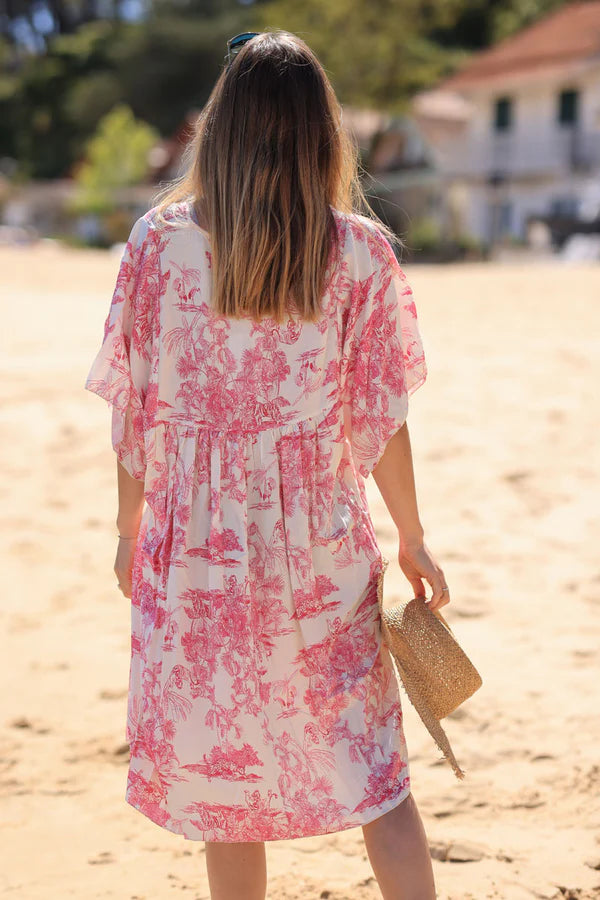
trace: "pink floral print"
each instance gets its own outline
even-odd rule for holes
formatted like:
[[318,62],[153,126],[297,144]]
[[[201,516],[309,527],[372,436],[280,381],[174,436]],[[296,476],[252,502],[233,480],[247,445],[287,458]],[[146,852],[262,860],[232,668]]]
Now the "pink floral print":
[[144,482],[145,504],[134,557],[131,609],[131,651],[126,736],[131,749],[125,800],[156,824],[190,840],[265,841],[335,832],[367,823],[399,804],[410,792],[410,776],[398,682],[392,660],[382,641],[376,590],[382,560],[368,508],[365,481],[408,412],[408,397],[427,377],[412,291],[388,241],[369,219],[332,208],[339,243],[329,260],[328,285],[318,322],[228,319],[211,310],[211,238],[197,223],[186,200],[168,207],[168,226],[159,224],[152,208],[134,224],[122,258],[101,344],[84,385],[112,406],[112,446],[129,474]]

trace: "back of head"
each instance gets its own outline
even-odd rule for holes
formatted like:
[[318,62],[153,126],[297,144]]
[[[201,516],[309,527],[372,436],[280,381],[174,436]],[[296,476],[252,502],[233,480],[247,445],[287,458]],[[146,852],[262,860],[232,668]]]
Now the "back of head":
[[331,206],[345,212],[370,210],[358,181],[358,148],[341,126],[341,107],[323,67],[304,41],[287,31],[264,31],[248,40],[220,75],[196,123],[195,133],[186,150],[186,171],[159,204],[159,214],[173,201],[189,198],[201,210],[211,236],[213,284],[212,308],[219,314],[236,317],[241,314],[259,318],[268,314],[280,322],[292,312],[311,322],[321,316],[320,304],[335,256],[337,232]]

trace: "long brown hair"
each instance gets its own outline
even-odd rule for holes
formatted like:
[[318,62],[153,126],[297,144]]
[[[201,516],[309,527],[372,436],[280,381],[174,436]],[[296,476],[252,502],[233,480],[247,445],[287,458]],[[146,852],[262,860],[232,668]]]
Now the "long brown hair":
[[375,221],[392,245],[400,239],[376,217],[365,197],[359,178],[359,151],[352,137],[342,126],[342,109],[323,67],[306,43],[294,34],[280,29],[262,32],[248,41],[220,74],[196,122],[192,137],[184,151],[184,173],[156,195],[157,217],[163,221],[167,207],[185,200],[196,210],[201,202],[211,237],[213,288],[211,306],[219,314],[237,318],[240,314],[260,318],[268,314],[280,323],[291,310],[305,321],[316,321],[321,315],[321,301],[337,248],[337,232],[331,206],[345,213],[360,213]]

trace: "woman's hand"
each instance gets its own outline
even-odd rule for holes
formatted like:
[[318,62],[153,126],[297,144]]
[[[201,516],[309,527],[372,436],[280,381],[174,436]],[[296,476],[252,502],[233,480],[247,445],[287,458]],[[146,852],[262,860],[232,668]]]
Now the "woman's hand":
[[[421,540],[411,544],[401,544],[398,556],[399,565],[412,587],[415,597],[422,597],[428,604],[431,610],[438,609],[450,602],[449,590],[442,590],[447,587],[444,574],[427,547],[425,541]],[[423,580],[427,581],[433,590],[432,597],[427,602]]]
[[126,598],[131,598],[132,576],[133,563],[136,544],[136,538],[129,539],[119,538],[117,551],[114,568],[118,583],[123,593]]

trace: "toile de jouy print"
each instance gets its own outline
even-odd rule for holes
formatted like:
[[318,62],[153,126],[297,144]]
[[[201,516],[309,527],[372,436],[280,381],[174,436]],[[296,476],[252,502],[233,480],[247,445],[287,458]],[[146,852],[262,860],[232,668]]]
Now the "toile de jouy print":
[[412,291],[388,241],[369,219],[331,208],[338,241],[330,257],[328,285],[318,322],[228,319],[211,311],[211,237],[196,223],[189,201],[170,206],[167,227],[155,220],[153,208],[135,222],[125,248],[100,347],[84,386],[110,403],[112,447],[131,476],[144,482],[145,504],[134,559],[131,606],[131,654],[126,730],[130,753],[125,800],[153,822],[190,840],[263,841],[322,834],[365,824],[397,805],[411,790],[398,680],[381,636],[376,588],[382,559],[368,507],[365,484],[390,438],[407,417],[409,395],[424,382],[427,372]]

